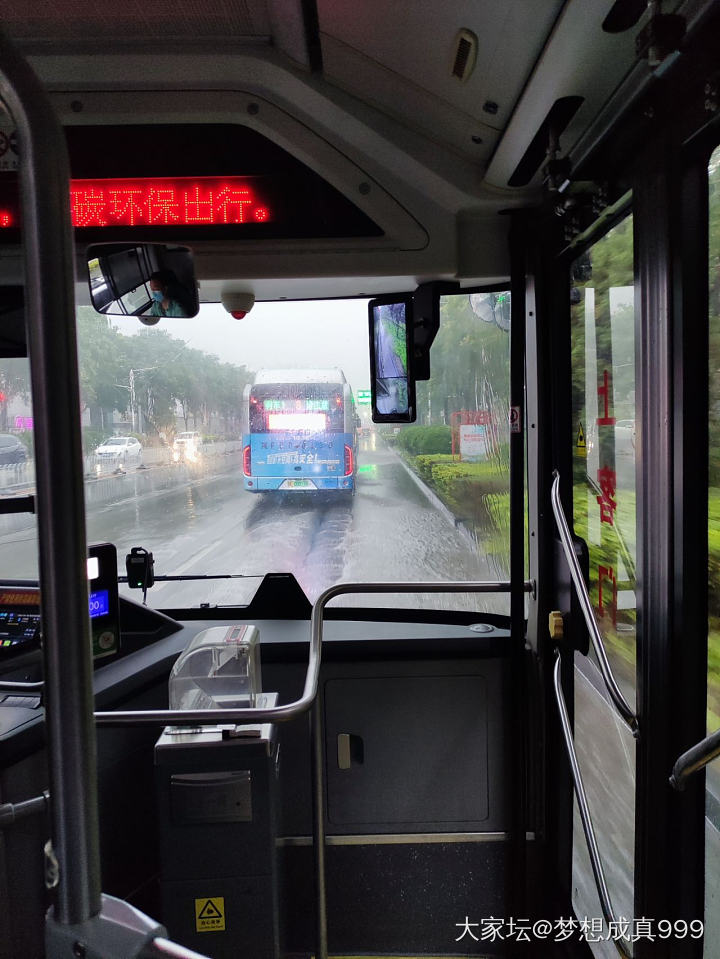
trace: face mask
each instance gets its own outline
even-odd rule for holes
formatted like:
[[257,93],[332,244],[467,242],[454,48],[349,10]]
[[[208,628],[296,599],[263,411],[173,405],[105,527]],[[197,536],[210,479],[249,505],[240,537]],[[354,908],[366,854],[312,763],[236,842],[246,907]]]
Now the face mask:
[[164,295],[162,291],[156,291],[154,290],[150,292],[154,301],[160,302],[164,299]]

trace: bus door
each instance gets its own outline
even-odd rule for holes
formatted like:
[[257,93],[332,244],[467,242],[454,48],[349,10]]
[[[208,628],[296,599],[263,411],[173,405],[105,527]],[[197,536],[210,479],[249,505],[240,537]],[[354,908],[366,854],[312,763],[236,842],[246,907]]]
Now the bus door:
[[[718,957],[715,905],[720,885],[716,771],[711,767],[678,783],[676,760],[718,727],[715,587],[717,374],[718,206],[718,120],[708,125],[705,89],[695,66],[706,47],[698,40],[697,61],[684,57],[660,111],[643,131],[640,106],[615,129],[603,163],[624,143],[627,171],[616,170],[616,202],[566,250],[569,388],[557,397],[561,495],[578,545],[586,551],[589,606],[607,663],[578,630],[563,654],[565,688],[571,688],[572,736],[599,855],[591,865],[580,805],[576,800],[572,836],[571,894],[574,912],[594,956]],[[622,715],[604,675],[609,668],[631,718]]]

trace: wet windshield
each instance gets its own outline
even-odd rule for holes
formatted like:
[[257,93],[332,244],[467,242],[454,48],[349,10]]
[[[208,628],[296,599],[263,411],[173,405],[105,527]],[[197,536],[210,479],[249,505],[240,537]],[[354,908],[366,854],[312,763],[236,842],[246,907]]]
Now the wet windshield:
[[[204,304],[196,319],[168,319],[149,329],[131,317],[103,317],[87,306],[77,309],[88,542],[112,542],[117,546],[120,575],[129,549],[140,545],[154,553],[156,577],[239,574],[247,578],[155,583],[147,601],[157,608],[247,604],[266,572],[292,572],[311,601],[337,582],[491,580],[509,578],[509,460],[508,456],[509,294],[460,294],[442,298],[441,327],[431,353],[431,379],[417,386],[418,423],[406,426],[371,423],[367,300],[260,303],[241,322],[231,318],[219,304]],[[5,400],[0,405],[0,429],[17,435],[30,452],[26,461],[0,470],[0,494],[33,488],[32,420],[27,361],[3,360],[0,365]],[[36,578],[37,552],[33,517],[5,517],[0,539],[0,575],[6,578]],[[420,607],[508,612],[508,596],[434,595],[419,597],[362,596],[342,599],[347,605]],[[126,444],[128,436],[139,440],[140,457],[111,464],[99,459],[98,447]]]

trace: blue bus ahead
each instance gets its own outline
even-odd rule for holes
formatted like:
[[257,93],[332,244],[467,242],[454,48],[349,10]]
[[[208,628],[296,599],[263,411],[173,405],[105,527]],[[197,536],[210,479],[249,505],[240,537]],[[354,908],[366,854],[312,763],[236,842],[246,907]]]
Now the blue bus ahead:
[[244,488],[251,492],[278,491],[354,491],[356,469],[356,415],[352,391],[340,369],[299,369],[295,370],[262,370],[257,375],[254,384],[245,387],[243,409],[243,460]]

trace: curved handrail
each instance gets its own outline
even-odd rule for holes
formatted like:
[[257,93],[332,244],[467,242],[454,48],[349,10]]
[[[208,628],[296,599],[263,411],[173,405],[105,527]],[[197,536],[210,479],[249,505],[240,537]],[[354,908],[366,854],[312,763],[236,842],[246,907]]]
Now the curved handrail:
[[[323,634],[323,616],[326,604],[339,595],[357,593],[479,592],[511,592],[511,583],[507,581],[424,583],[420,582],[339,584],[325,590],[314,603],[312,611],[310,647],[303,694],[297,701],[280,707],[258,707],[239,709],[190,710],[154,710],[111,712],[99,712],[94,715],[99,725],[193,725],[220,723],[275,722],[292,720],[312,707],[311,749],[313,772],[312,779],[316,901],[316,956],[320,959],[327,959],[328,954],[324,847],[325,843],[325,814],[324,739],[321,708],[317,698]],[[534,587],[532,581],[524,581],[524,592],[532,592]]]
[[[570,764],[575,792],[599,898],[604,917],[608,924],[618,929],[618,922],[615,915],[605,878],[585,790],[576,755],[571,728],[561,684],[560,675],[561,658],[559,650],[556,649],[556,660],[553,672],[554,689],[562,727],[563,735]],[[617,949],[625,959],[631,959],[632,953],[629,940],[624,937],[614,941]]]
[[699,771],[712,761],[720,756],[720,728],[682,754],[674,764],[671,776],[669,781],[673,788],[680,792],[684,789],[686,780],[695,773]]
[[[323,622],[322,613],[327,603],[336,596],[349,593],[452,592],[510,592],[510,583],[506,581],[476,581],[472,582],[447,582],[357,583],[339,584],[328,589],[319,596],[313,607],[311,621],[311,642],[303,692],[300,698],[291,703],[273,707],[248,707],[236,709],[99,711],[94,714],[98,725],[106,726],[117,725],[164,725],[193,726],[234,723],[285,722],[296,718],[310,709],[317,694],[321,655]],[[529,593],[532,589],[532,583],[525,581],[523,589]]]
[[568,526],[560,500],[559,486],[561,481],[557,469],[553,474],[554,478],[551,490],[551,502],[564,553],[568,564],[575,589],[598,661],[605,685],[616,709],[635,737],[639,736],[639,723],[636,715],[625,699],[616,681],[607,657],[604,645],[593,611],[588,591],[584,581],[578,560],[574,550]]

